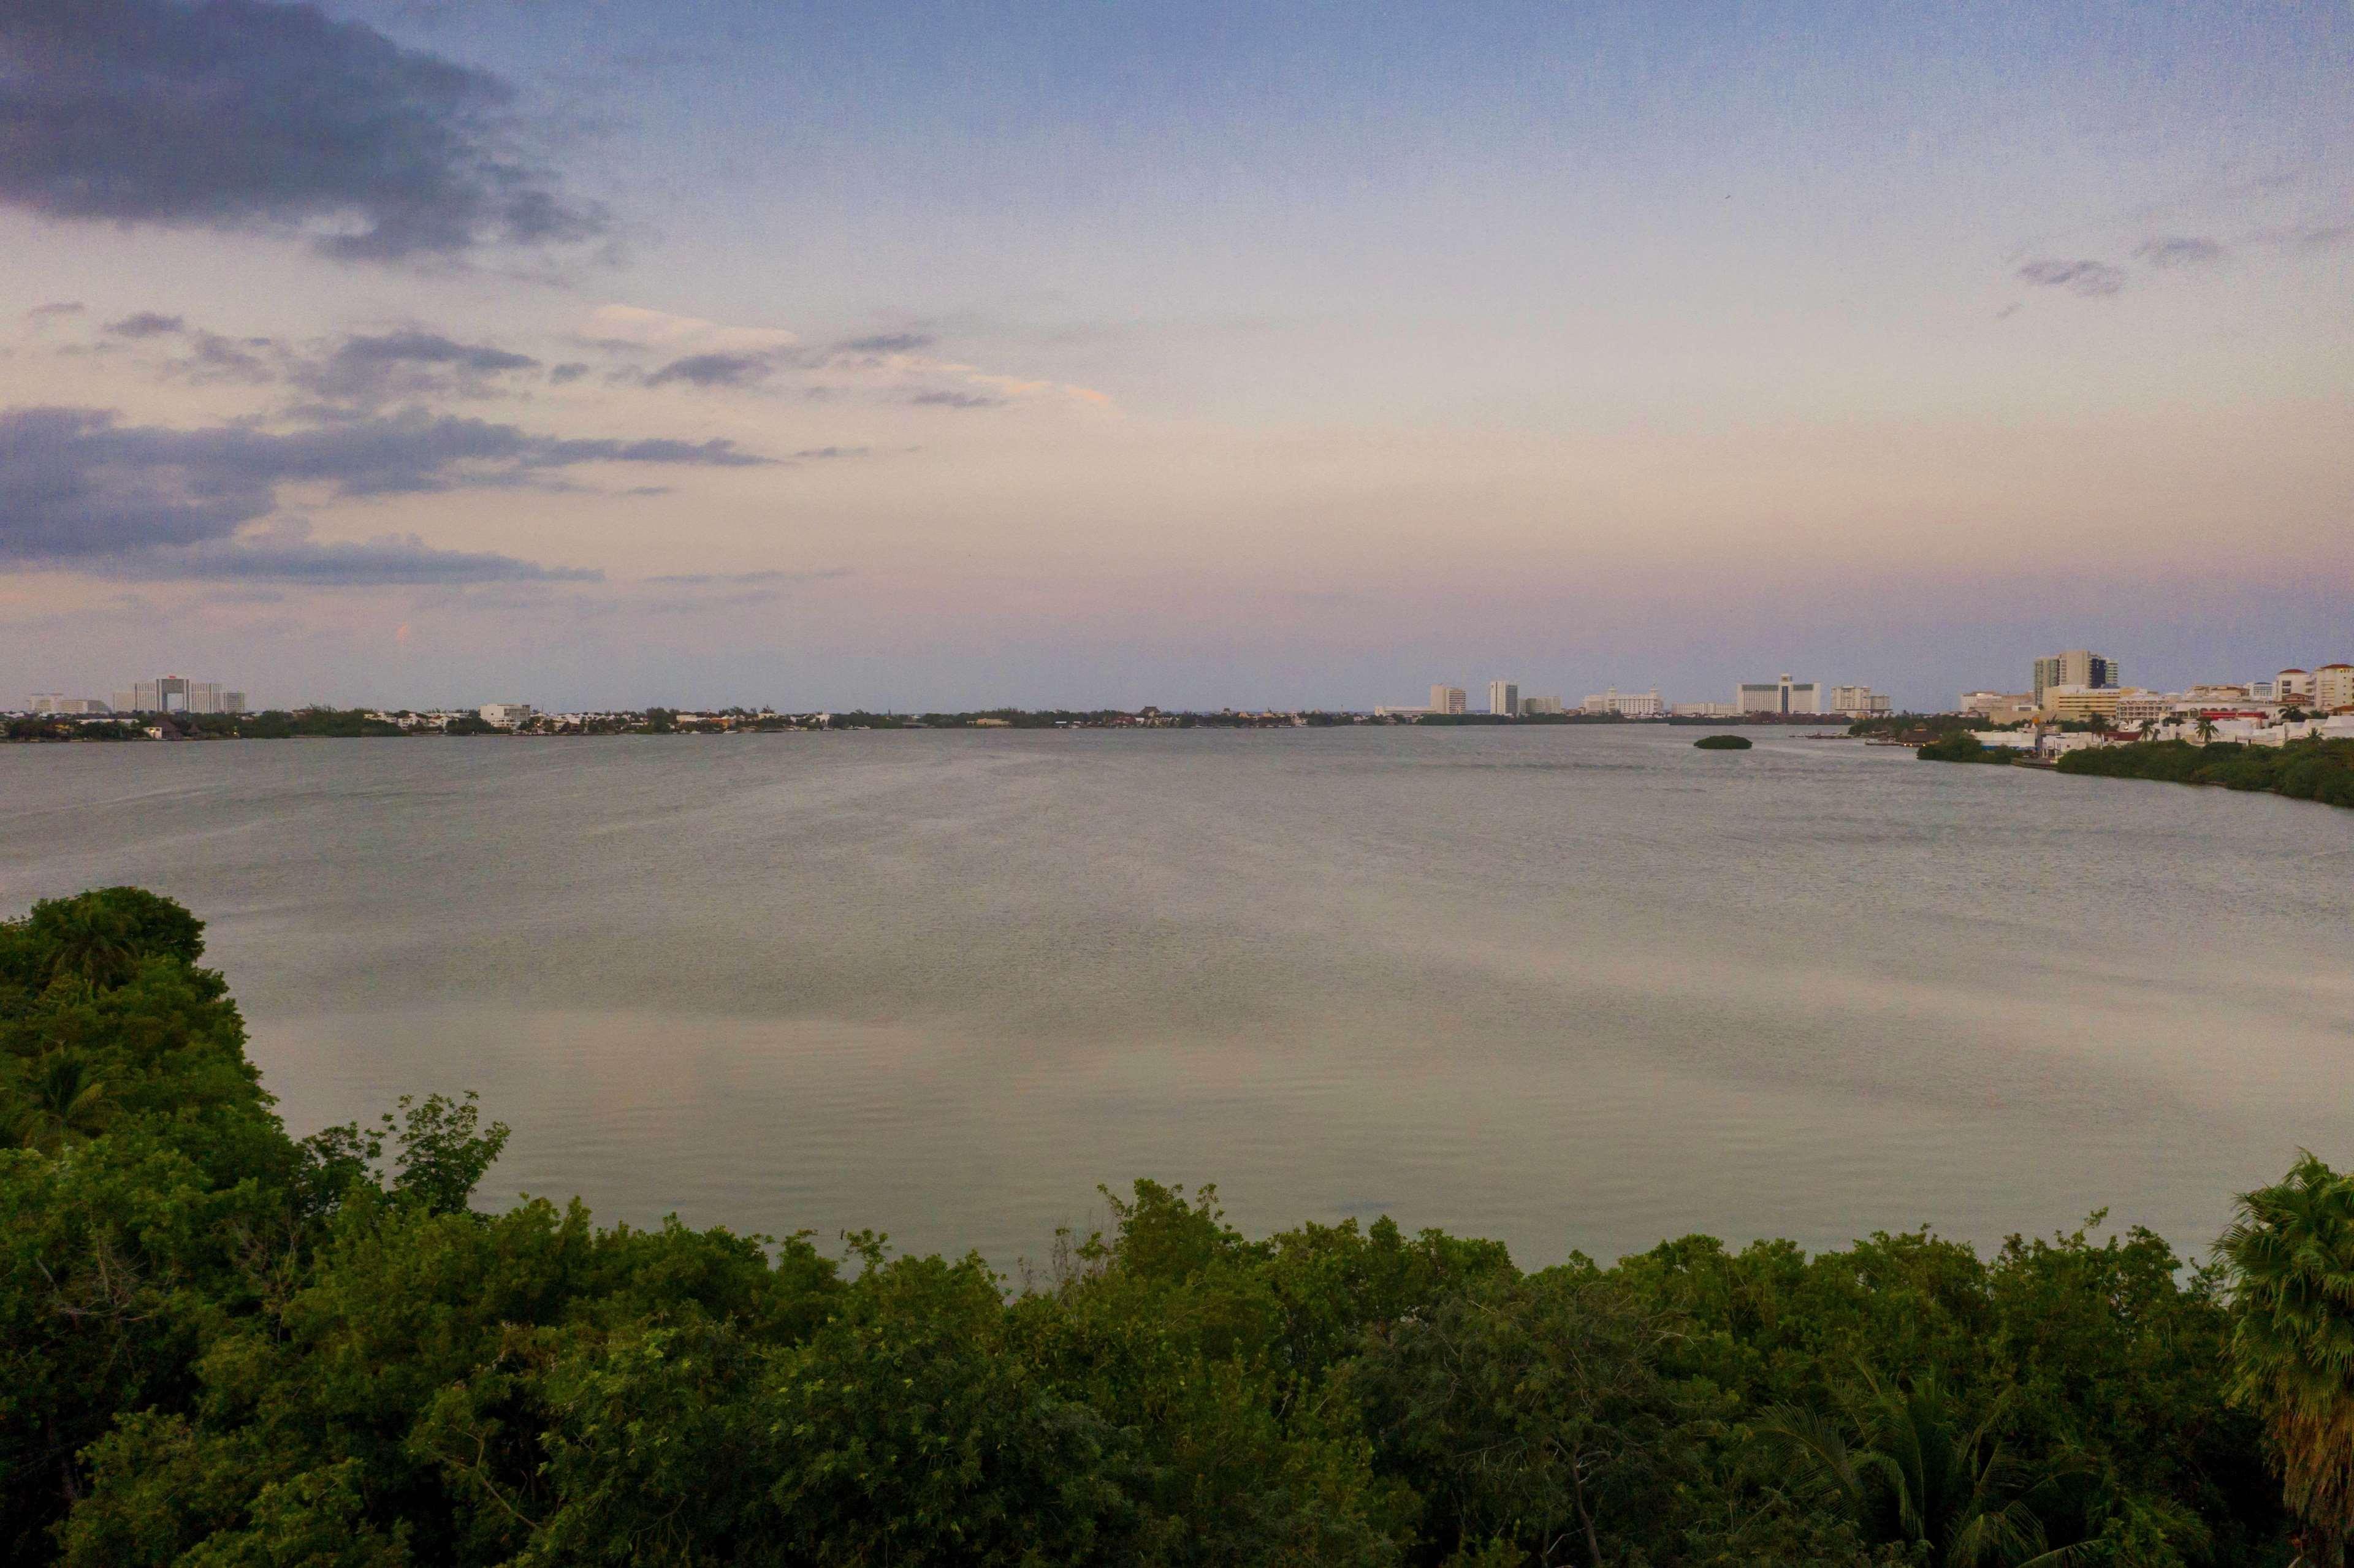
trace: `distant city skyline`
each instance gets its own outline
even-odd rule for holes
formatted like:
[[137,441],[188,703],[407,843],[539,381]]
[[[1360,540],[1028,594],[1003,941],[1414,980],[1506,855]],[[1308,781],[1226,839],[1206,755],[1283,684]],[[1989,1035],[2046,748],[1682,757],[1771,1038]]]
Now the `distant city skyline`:
[[[1485,683],[1485,714],[1575,711],[1645,715],[1673,711],[1780,711],[1784,714],[1879,714],[1879,710],[1937,714],[2011,691],[1999,682],[1965,685],[1961,696],[1902,703],[1875,683],[1822,681],[1783,673],[1776,681],[1736,681],[1729,703],[1703,687],[1682,694],[1654,683],[1638,691],[1611,686],[1579,700],[1535,693],[1535,684],[1497,674]],[[1427,702],[1394,705],[1378,698],[1326,702],[1274,699],[1182,702],[1158,697],[1115,703],[1048,698],[1039,702],[854,702],[838,695],[817,702],[780,702],[773,694],[722,699],[671,693],[647,703],[597,696],[548,699],[546,706],[565,711],[642,711],[649,706],[699,706],[789,711],[873,711],[888,714],[994,709],[1138,709],[1160,705],[1175,712],[1266,709],[1364,714],[1469,714],[1469,687],[1431,682]],[[424,699],[410,694],[352,700],[329,694],[249,699],[246,691],[178,675],[155,675],[101,698],[55,682],[30,694],[25,711],[196,711],[196,715],[312,705],[366,709],[475,709],[483,700],[474,690]],[[2023,711],[2041,702],[2047,688],[2121,686],[2122,660],[2084,650],[2024,658],[2027,674],[2016,692]],[[2350,678],[2348,662],[2324,658],[2310,666],[2282,664],[2267,673],[2221,675],[2129,690],[2203,690],[2213,685],[2243,685],[2268,698],[2275,682],[2292,694],[2317,695],[2317,682],[2333,693]],[[0,712],[15,705],[0,694]],[[506,691],[516,683],[493,681]]]
[[127,670],[248,669],[256,701],[461,701],[511,687],[551,703],[1366,705],[1411,697],[1442,670],[1563,694],[1634,688],[1695,696],[1789,668],[1931,706],[1988,682],[2012,690],[2015,649],[2113,648],[2135,679],[2171,684],[2248,674],[2342,633],[2354,576],[2354,7],[1911,7],[1829,13],[1377,1],[1344,11],[986,5],[960,12],[674,3],[593,8],[352,0],[189,8],[172,0],[2,8],[0,197],[0,689],[111,694]]
[[[1818,680],[1784,673],[1772,681],[1735,683],[1730,702],[1702,694],[1606,688],[1579,700],[1537,693],[1508,676],[1489,679],[1485,709],[1470,709],[1467,688],[1444,682],[1430,683],[1426,703],[1261,701],[1032,702],[874,704],[838,700],[796,704],[768,697],[718,701],[677,695],[654,703],[595,699],[549,702],[548,711],[641,711],[652,706],[781,711],[974,712],[1001,707],[1030,710],[1131,711],[1158,706],[1172,712],[1269,711],[1511,715],[1582,712],[1635,717],[1755,713],[1862,716],[1891,712],[1999,711],[2008,719],[2022,718],[2045,705],[2045,694],[2107,690],[2221,694],[2233,690],[2256,702],[2303,700],[2325,711],[2354,705],[2354,663],[2334,660],[2279,667],[2269,674],[2177,683],[2172,686],[2123,685],[2121,660],[2080,649],[2027,659],[2028,678],[2015,694],[1999,685],[1976,685],[1947,700],[1901,704],[1871,683]],[[101,699],[58,688],[32,694],[24,711],[69,715],[111,711],[227,713],[313,705],[440,712],[480,710],[486,719],[504,723],[505,709],[529,714],[535,705],[473,695],[428,701],[404,696],[356,702],[313,698],[249,701],[245,692],[178,675],[159,675]],[[0,711],[14,711],[10,701],[0,697]]]

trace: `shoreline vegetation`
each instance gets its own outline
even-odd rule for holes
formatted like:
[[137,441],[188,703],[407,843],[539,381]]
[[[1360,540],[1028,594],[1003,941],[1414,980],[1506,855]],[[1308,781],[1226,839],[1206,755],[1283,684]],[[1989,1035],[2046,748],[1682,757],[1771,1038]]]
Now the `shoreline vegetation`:
[[1956,730],[1918,747],[1916,753],[1918,759],[1968,764],[2010,765],[2027,753],[2010,748],[1987,746],[1967,730]]
[[1146,707],[1136,710],[1026,710],[1011,708],[917,714],[884,714],[861,711],[789,713],[736,708],[694,711],[663,708],[576,715],[539,715],[517,726],[493,725],[475,714],[311,707],[239,715],[142,715],[97,719],[49,715],[19,715],[5,722],[0,739],[32,744],[197,740],[440,736],[604,736],[624,735],[706,735],[862,729],[1273,728],[1423,726],[1456,727],[1650,724],[1671,726],[1821,724],[1821,715],[1675,716],[1634,720],[1617,714],[1446,715],[1380,715],[1341,710],[1193,712]]
[[2219,742],[2200,746],[2180,739],[2078,750],[2060,758],[2056,770],[2068,774],[2153,780],[2265,792],[2340,807],[2354,808],[2354,739],[2297,741],[2278,747]]
[[[2219,741],[2200,745],[2185,740],[2159,740],[2087,747],[2064,753],[2051,768],[2062,774],[2178,783],[2267,793],[2342,808],[2354,808],[2354,740],[2315,738],[2273,747]],[[1916,755],[1925,760],[1974,764],[2013,765],[2025,755],[2002,747],[1986,747],[1970,733],[1957,730],[1919,747]]]
[[578,1202],[488,1206],[479,1194],[508,1133],[466,1097],[405,1100],[383,1119],[290,1137],[244,1048],[244,1025],[187,910],[137,888],[43,902],[0,933],[0,1555],[90,1568],[621,1564],[1359,1564],[1421,1568],[1814,1564],[1825,1568],[2265,1568],[2341,1563],[2354,1496],[2354,1183],[2307,1155],[2281,1184],[2251,1194],[2207,1264],[2141,1229],[2012,1238],[1988,1255],[1921,1228],[1823,1253],[1688,1235],[1606,1266],[1582,1256],[1525,1268],[1493,1241],[1351,1221],[1250,1238],[1225,1223],[1214,1193],[1136,1181],[1099,1231],[1059,1236],[1047,1260],[1009,1281],[976,1257],[900,1255],[877,1234],[769,1238],[681,1225],[599,1227]]

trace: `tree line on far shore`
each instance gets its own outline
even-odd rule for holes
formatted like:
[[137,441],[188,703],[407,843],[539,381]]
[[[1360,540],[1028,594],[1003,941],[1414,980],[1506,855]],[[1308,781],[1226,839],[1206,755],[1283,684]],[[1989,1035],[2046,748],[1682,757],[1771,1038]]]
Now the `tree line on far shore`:
[[2343,1565],[2354,1499],[2354,1182],[2311,1156],[2242,1203],[2211,1258],[2186,1258],[2144,1230],[2012,1239],[1989,1255],[1920,1229],[1822,1253],[1688,1235],[1625,1259],[1523,1268],[1492,1241],[1351,1222],[1247,1237],[1224,1220],[1214,1194],[1140,1181],[1013,1288],[979,1258],[898,1255],[879,1234],[767,1239],[718,1229],[599,1227],[578,1202],[476,1206],[506,1133],[466,1098],[407,1101],[381,1120],[290,1138],[245,1051],[242,1022],[187,910],[121,887],[40,904],[0,934],[0,1557],[88,1568],[402,1568],[432,1564],[929,1564],[1829,1565]]
[[2342,807],[2354,807],[2354,740],[2314,738],[2272,747],[2219,741],[2200,745],[2176,740],[2083,749],[2062,756],[2057,768],[2063,773],[2215,786],[2236,790],[2263,791]]
[[[2062,754],[2054,767],[2060,773],[2219,787],[2234,790],[2265,792],[2340,807],[2354,807],[2354,740],[2314,736],[2275,747],[2212,740],[2200,744],[2175,739],[2084,747]],[[1922,760],[2007,765],[2028,754],[2009,747],[1986,745],[1967,730],[1954,730],[1919,746],[1916,754]]]

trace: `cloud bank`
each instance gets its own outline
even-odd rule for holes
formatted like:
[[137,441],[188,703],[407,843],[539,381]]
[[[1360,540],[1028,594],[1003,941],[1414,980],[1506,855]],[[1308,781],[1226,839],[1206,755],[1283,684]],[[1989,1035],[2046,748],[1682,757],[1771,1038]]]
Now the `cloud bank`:
[[608,227],[601,210],[565,195],[553,173],[517,149],[510,86],[494,75],[400,47],[362,23],[333,21],[313,7],[251,0],[12,0],[0,9],[0,200],[54,217],[244,230],[308,229],[321,252],[347,260],[450,259],[493,242],[533,246],[591,238]]
[[38,407],[0,413],[0,561],[58,565],[117,575],[279,577],[310,581],[449,581],[579,576],[499,556],[430,549],[413,538],[359,546],[318,544],[281,532],[255,538],[240,532],[278,512],[281,486],[310,483],[347,498],[529,483],[557,469],[608,462],[741,468],[772,461],[720,440],[564,439],[529,433],[514,426],[419,412],[350,420],[279,434],[235,424],[186,430],[122,424],[110,410]]
[[321,542],[310,538],[308,524],[291,522],[232,540],[120,554],[95,563],[97,575],[133,580],[270,582],[325,587],[381,586],[447,586],[502,582],[599,582],[605,574],[592,569],[549,567],[497,553],[454,550],[430,546],[416,535],[387,535],[361,542]]

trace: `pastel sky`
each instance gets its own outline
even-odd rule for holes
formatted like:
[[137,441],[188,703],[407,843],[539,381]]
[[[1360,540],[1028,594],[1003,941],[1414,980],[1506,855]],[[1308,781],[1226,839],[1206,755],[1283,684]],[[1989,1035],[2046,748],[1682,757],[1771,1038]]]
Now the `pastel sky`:
[[1787,670],[1943,707],[1965,686],[2020,686],[2034,652],[2092,645],[2160,685],[2354,657],[2354,5],[797,5],[750,0],[15,1],[0,9],[0,706],[47,690],[101,696],[162,670],[220,680],[263,703],[867,705],[1369,705],[1501,675],[1573,699],[1612,684],[1692,701]]

